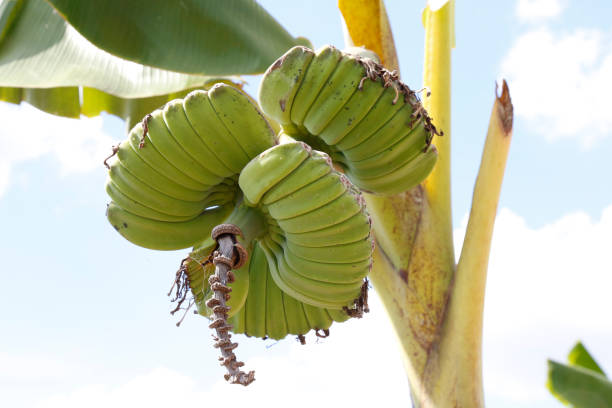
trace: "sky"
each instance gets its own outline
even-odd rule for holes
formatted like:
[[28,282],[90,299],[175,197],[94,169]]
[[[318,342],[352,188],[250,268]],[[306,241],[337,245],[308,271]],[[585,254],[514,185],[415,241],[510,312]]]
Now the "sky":
[[[292,338],[277,342],[237,337],[239,358],[256,371],[257,381],[246,389],[225,383],[205,319],[190,315],[178,329],[166,294],[185,251],[157,252],[139,248],[122,239],[105,220],[104,209],[109,200],[103,189],[106,172],[101,161],[124,136],[123,123],[110,115],[74,120],[51,117],[27,105],[0,104],[0,385],[0,406],[47,408],[148,406],[238,404],[303,407],[321,405],[409,407],[408,388],[395,336],[378,298],[374,295],[369,316],[332,327],[330,338],[317,341],[311,334],[305,347]],[[609,23],[612,7],[607,1],[525,0],[498,2],[456,1],[456,48],[453,52],[452,162],[453,214],[457,252],[461,246],[497,79],[507,78],[515,110],[514,132],[492,245],[485,305],[483,365],[486,399],[488,407],[561,407],[545,390],[546,358],[563,360],[575,341],[581,339],[607,372],[612,374],[612,295],[612,259],[609,255],[612,237],[612,117],[607,99],[612,90],[612,33]],[[317,48],[329,43],[342,48],[340,16],[333,1],[294,2],[267,0],[259,2],[294,35],[307,36]],[[423,32],[420,15],[424,2],[386,1],[398,52],[402,79],[414,89],[422,84]],[[256,96],[259,77],[247,77],[247,91]]]

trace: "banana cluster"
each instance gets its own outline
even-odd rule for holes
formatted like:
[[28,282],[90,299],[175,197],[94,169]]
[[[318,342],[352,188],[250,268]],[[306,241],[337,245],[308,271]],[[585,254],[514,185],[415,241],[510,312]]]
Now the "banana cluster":
[[259,243],[266,256],[271,277],[281,291],[300,301],[312,306],[337,310],[352,306],[359,297],[364,278],[370,270],[373,241],[370,235],[370,219],[365,210],[364,202],[360,194],[344,176],[333,169],[330,159],[326,154],[313,150],[303,142],[288,141],[264,151],[247,164],[240,175],[238,183],[244,194],[245,202],[257,208],[265,217],[268,233],[259,238]]
[[261,113],[245,94],[230,85],[217,84],[208,91],[194,91],[182,100],[174,100],[152,113],[130,131],[128,139],[116,147],[117,159],[110,165],[106,189],[112,200],[107,209],[107,218],[119,233],[133,243],[151,249],[172,250],[190,247],[203,239],[215,225],[222,223],[232,211],[240,193],[236,183],[239,174],[246,164],[260,152],[274,145],[274,133]]
[[364,200],[348,178],[335,169],[329,155],[282,134],[277,139],[263,115],[244,93],[230,86],[219,83],[208,91],[193,91],[183,100],[173,101],[149,115],[129,133],[129,138],[117,147],[117,159],[110,165],[106,189],[112,200],[108,207],[107,216],[112,225],[129,241],[150,249],[171,250],[194,246],[193,250],[183,263],[177,281],[184,283],[179,292],[185,295],[188,285],[200,314],[212,316],[206,304],[212,293],[208,280],[215,268],[206,261],[217,245],[209,236],[212,228],[220,223],[232,223],[243,231],[242,244],[251,254],[250,261],[234,273],[235,279],[229,286],[232,291],[227,303],[230,308],[227,314],[234,332],[258,337],[283,338],[289,334],[302,335],[311,330],[327,330],[334,321],[340,322],[362,312],[364,279],[371,268],[373,244],[370,219],[365,210]]
[[364,191],[383,194],[393,194],[405,191],[420,183],[432,170],[437,158],[437,151],[431,143],[432,137],[438,133],[414,92],[398,80],[397,73],[387,71],[375,61],[366,57],[342,52],[332,46],[325,46],[315,53],[307,47],[296,46],[281,57],[266,71],[259,90],[259,101],[264,112],[280,123],[284,132],[293,137],[329,154],[354,184]]

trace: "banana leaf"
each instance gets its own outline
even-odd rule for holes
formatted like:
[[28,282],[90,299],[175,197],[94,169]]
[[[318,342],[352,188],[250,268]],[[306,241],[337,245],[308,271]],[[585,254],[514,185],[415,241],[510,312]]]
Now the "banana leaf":
[[612,407],[612,382],[608,381],[604,376],[594,371],[578,366],[571,366],[548,360],[548,379],[547,386],[553,395],[566,405],[570,405],[576,408],[607,408]]
[[209,87],[213,83],[220,81],[240,80],[236,77],[223,77],[185,74],[154,68],[118,58],[94,46],[72,27],[44,0],[10,0],[0,3],[0,100],[18,104],[25,101],[48,113],[68,117],[78,117],[82,114],[93,116],[105,111],[125,119],[129,126],[142,119],[144,115],[172,99],[183,96],[192,89]]
[[304,41],[292,37],[275,19],[253,0],[222,0],[214,1],[192,0],[171,1],[165,0],[115,0],[93,1],[71,0],[47,0],[79,33],[98,47],[122,58],[143,64],[180,72],[209,75],[252,74],[261,73],[285,51]]

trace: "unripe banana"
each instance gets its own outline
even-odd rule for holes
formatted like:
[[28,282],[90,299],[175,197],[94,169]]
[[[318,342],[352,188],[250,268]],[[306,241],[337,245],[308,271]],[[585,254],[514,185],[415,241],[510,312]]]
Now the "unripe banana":
[[215,84],[208,92],[209,98],[214,109],[228,131],[238,143],[240,147],[244,150],[247,156],[247,161],[241,164],[244,166],[251,159],[274,144],[275,143],[273,131],[261,112],[249,99],[246,95],[236,88],[222,84]]
[[163,113],[165,122],[170,132],[176,139],[186,153],[190,155],[200,166],[204,168],[210,173],[218,177],[217,183],[225,178],[234,175],[234,172],[225,166],[217,157],[214,151],[211,151],[199,135],[195,132],[188,119],[183,106],[183,100],[177,99],[167,103]]
[[[291,122],[299,128],[302,128],[304,120],[310,108],[328,79],[334,71],[342,58],[342,54],[339,50],[332,46],[325,46],[316,52],[316,56],[311,61],[308,65],[304,67],[306,73],[298,88],[292,105],[286,105],[285,109],[291,111]],[[260,86],[259,96],[268,94],[267,87],[272,85],[275,81],[268,81],[264,80],[267,86]],[[278,74],[279,79],[281,75],[290,76],[292,71],[287,72],[281,65]],[[270,92],[269,100],[280,100],[277,95]],[[266,114],[277,120],[275,115],[268,113]],[[268,112],[266,108],[262,105],[263,112]],[[282,129],[286,129],[285,125]]]
[[123,167],[124,167],[131,173],[136,175],[141,181],[158,191],[169,196],[186,201],[193,201],[197,202],[203,200],[207,193],[201,190],[195,190],[187,188],[164,175],[161,169],[156,169],[143,160],[133,149],[128,141],[124,141],[118,146],[117,157]]
[[184,201],[170,197],[153,189],[133,175],[126,169],[122,167],[120,161],[116,161],[110,166],[109,173],[109,178],[123,193],[144,206],[151,208],[159,212],[189,219],[194,218],[206,208],[207,204],[204,200],[199,202]]
[[143,205],[121,192],[121,191],[111,179],[108,179],[106,185],[106,191],[107,193],[117,205],[134,214],[142,217],[160,221],[167,221],[172,222],[183,221],[187,221],[194,218],[193,216],[179,216],[171,215],[159,212]]
[[152,220],[129,213],[111,201],[107,208],[107,219],[120,234],[129,241],[135,244],[146,248],[160,250],[175,250],[190,247],[202,239],[203,231],[210,231],[215,226],[223,222],[231,211],[231,207],[223,206],[208,210],[191,220],[182,222],[168,222]]
[[[296,73],[296,66],[289,64],[283,67],[283,58],[308,52],[291,49],[272,66],[276,68],[262,80],[259,94],[267,102],[261,105],[265,113],[282,123],[283,131],[296,139],[305,141],[318,149],[326,151],[345,171],[350,180],[365,191],[383,194],[391,194],[407,190],[419,183],[428,175],[422,169],[432,169],[427,165],[416,165],[417,161],[424,160],[430,165],[435,152],[428,148],[434,135],[438,133],[414,92],[399,81],[397,73],[388,71],[375,61],[367,57],[366,50],[347,53],[340,52],[331,47],[325,47],[310,60],[305,58],[300,60],[299,71],[307,70],[302,81],[290,79]],[[281,114],[276,107],[284,95],[294,93],[293,105],[284,109]],[[379,165],[359,167],[356,162],[363,161],[370,158]],[[393,146],[406,150],[409,154],[401,154],[393,151]],[[291,123],[287,123],[286,109],[291,111]],[[417,169],[414,174],[407,174],[410,168]],[[414,160],[414,166],[408,166]]]
[[362,218],[358,214],[340,223],[330,227],[319,230],[296,234],[292,233],[285,233],[287,240],[300,245],[308,247],[321,247],[335,245],[346,244],[369,237],[371,228],[369,224],[363,222]]
[[344,54],[342,59],[333,73],[326,82],[309,109],[304,121],[303,125],[312,135],[319,135],[332,119],[342,108],[352,95],[356,92],[360,81],[365,74],[365,70],[359,60],[352,56]]
[[285,177],[298,167],[309,155],[309,151],[307,146],[300,142],[295,142],[278,145],[270,148],[258,155],[256,160],[250,161],[240,174],[239,181],[239,185],[249,203],[258,203],[263,195]]
[[163,114],[163,110],[157,110],[151,113],[151,117],[148,121],[148,135],[152,143],[162,155],[182,172],[205,186],[210,186],[218,183],[219,177],[212,174],[204,168],[179,145],[175,138],[170,132],[164,120]]
[[[165,159],[151,142],[148,132],[144,133],[143,123],[137,123],[128,134],[128,139],[133,150],[136,154],[152,168],[168,177],[173,181],[189,189],[200,191],[205,190],[207,186],[193,179],[179,170],[176,166]],[[143,122],[148,122],[147,116]]]
[[[195,91],[186,96],[183,102],[184,109],[189,121],[193,128],[210,150],[216,154],[226,167],[236,174],[240,172],[249,158],[219,118],[211,103],[208,92],[204,91]],[[248,128],[243,130],[248,133]]]
[[297,168],[284,178],[284,182],[276,185],[267,191],[261,200],[264,205],[269,205],[291,194],[305,186],[310,184],[318,180],[322,177],[330,173],[332,168],[332,164],[331,160],[327,154],[313,150],[310,160],[303,161]]
[[268,92],[258,94],[259,104],[268,112],[272,112],[277,121],[283,126],[291,125],[291,108],[294,104],[294,99],[297,91],[300,87],[301,83],[305,76],[307,68],[314,56],[314,52],[306,47],[299,46],[293,48],[268,68],[262,81],[268,81],[270,85],[262,88],[271,90]]

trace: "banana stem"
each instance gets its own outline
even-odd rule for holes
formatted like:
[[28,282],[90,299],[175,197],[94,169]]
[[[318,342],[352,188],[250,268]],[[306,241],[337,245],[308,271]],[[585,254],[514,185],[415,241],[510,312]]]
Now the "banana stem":
[[213,262],[215,266],[215,274],[209,278],[209,284],[215,295],[205,304],[212,310],[214,319],[208,327],[216,330],[215,347],[220,349],[222,356],[219,361],[226,367],[228,372],[224,378],[229,382],[246,386],[254,381],[254,370],[247,374],[239,369],[245,364],[238,361],[233,351],[239,344],[231,342],[229,331],[233,327],[227,324],[228,313],[230,309],[226,304],[231,290],[226,284],[233,281],[233,276],[230,271],[234,266],[236,239],[235,233],[241,230],[230,224],[223,224],[214,228],[212,234],[217,241],[219,248],[213,255]]
[[[484,407],[482,383],[481,351],[484,298],[488,262],[494,223],[504,171],[512,134],[513,110],[508,87],[504,80],[501,95],[496,97],[491,116],[480,168],[475,185],[471,210],[462,251],[457,268],[454,287],[439,348],[438,362],[432,371],[432,378],[437,380],[431,384],[435,400],[447,403],[439,406],[466,407]],[[450,388],[455,389],[453,401],[449,401],[444,398]]]
[[435,230],[431,231],[443,242],[445,253],[441,255],[446,257],[447,266],[452,270],[455,262],[452,228],[451,189],[451,52],[455,45],[454,32],[454,0],[450,0],[440,8],[434,11],[429,6],[424,10],[423,19],[425,31],[424,80],[423,85],[430,90],[431,96],[424,99],[423,104],[437,128],[443,131],[443,136],[434,138],[433,143],[439,152],[437,164],[423,184],[433,216],[436,221]]

